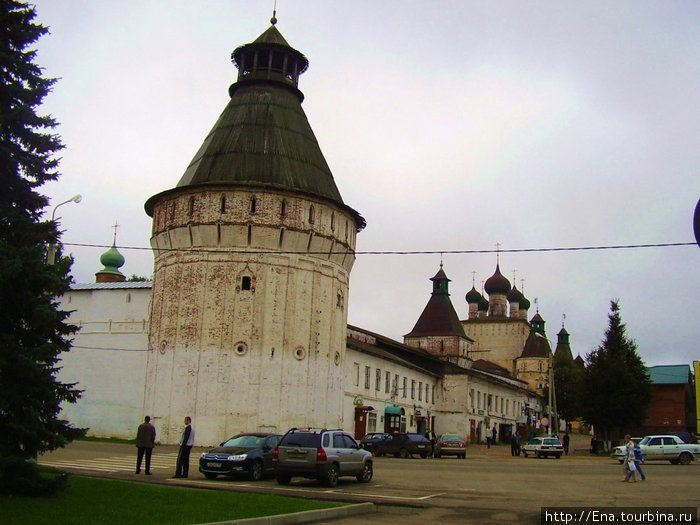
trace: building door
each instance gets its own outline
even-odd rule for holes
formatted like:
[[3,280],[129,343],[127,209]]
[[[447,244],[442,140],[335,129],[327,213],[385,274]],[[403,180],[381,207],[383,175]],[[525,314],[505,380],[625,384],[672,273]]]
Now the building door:
[[476,422],[474,419],[470,419],[470,432],[469,439],[471,443],[479,442],[478,441],[476,430]]
[[368,409],[365,407],[355,407],[355,421],[354,436],[356,440],[360,440],[366,435],[367,421],[367,415]]

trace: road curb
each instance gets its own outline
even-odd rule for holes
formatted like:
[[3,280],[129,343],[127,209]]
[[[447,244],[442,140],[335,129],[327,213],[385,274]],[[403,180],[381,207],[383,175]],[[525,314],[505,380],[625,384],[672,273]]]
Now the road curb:
[[339,519],[363,514],[367,514],[375,512],[375,504],[368,502],[363,503],[353,504],[334,508],[305,511],[294,513],[262,517],[202,524],[203,525],[267,525],[300,524]]

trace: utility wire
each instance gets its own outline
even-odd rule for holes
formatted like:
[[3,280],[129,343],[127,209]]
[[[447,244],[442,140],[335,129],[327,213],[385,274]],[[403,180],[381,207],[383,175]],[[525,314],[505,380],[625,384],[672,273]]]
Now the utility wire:
[[[589,251],[652,248],[694,246],[696,242],[678,242],[674,243],[640,244],[567,247],[509,249],[505,248],[477,250],[415,250],[393,251],[300,251],[266,250],[213,249],[199,248],[157,248],[161,252],[176,251],[192,253],[246,254],[264,254],[262,253],[313,255],[345,255],[351,253],[355,255],[420,255],[443,254],[479,254],[502,253],[527,253]],[[87,247],[94,248],[111,248],[112,245],[77,243],[61,243],[65,246]],[[121,246],[115,247],[122,250],[154,250],[150,247]]]

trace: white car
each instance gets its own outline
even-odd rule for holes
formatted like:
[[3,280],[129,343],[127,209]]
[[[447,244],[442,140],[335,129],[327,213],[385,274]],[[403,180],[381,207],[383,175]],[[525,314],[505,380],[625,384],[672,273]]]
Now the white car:
[[[686,465],[690,463],[694,460],[696,455],[700,455],[700,445],[696,444],[688,444],[682,441],[679,437],[672,435],[651,435],[645,437],[638,443],[645,460],[667,460],[673,464],[681,464]],[[614,448],[611,455],[621,463],[624,461],[625,453],[625,446],[619,446]]]
[[538,458],[550,456],[553,456],[558,459],[564,454],[564,447],[558,438],[552,437],[536,437],[529,440],[522,449],[523,454],[526,458],[530,454]]

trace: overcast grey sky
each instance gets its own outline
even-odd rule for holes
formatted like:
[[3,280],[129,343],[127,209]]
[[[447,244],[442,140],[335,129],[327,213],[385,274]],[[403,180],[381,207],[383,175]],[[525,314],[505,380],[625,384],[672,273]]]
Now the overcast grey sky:
[[[305,110],[344,199],[367,219],[368,227],[358,236],[357,251],[436,251],[522,249],[692,242],[692,215],[700,194],[700,1],[405,1],[277,0],[277,27],[290,44],[308,57],[311,67],[300,79]],[[153,259],[148,247],[151,223],[142,206],[148,197],[174,186],[228,101],[227,89],[238,73],[229,60],[233,48],[252,41],[268,27],[274,1],[36,0],[38,18],[52,33],[39,41],[38,63],[60,80],[42,108],[62,123],[58,131],[65,142],[59,182],[43,187],[54,205],[80,192],[84,202],[59,207],[64,243],[110,245],[116,220],[120,225],[116,242],[125,258],[124,274],[152,275]],[[697,246],[614,250],[501,254],[501,270],[512,281],[514,268],[532,305],[536,296],[553,346],[564,314],[574,354],[589,354],[603,339],[611,299],[620,298],[622,316],[647,365],[688,363],[699,358],[700,250]],[[442,257],[435,255],[359,255],[351,276],[349,322],[398,340],[411,330],[428,299]],[[444,254],[452,301],[461,318],[467,317],[466,295],[475,270],[477,287],[495,271],[496,254]],[[70,246],[76,282],[92,282],[105,248]]]

